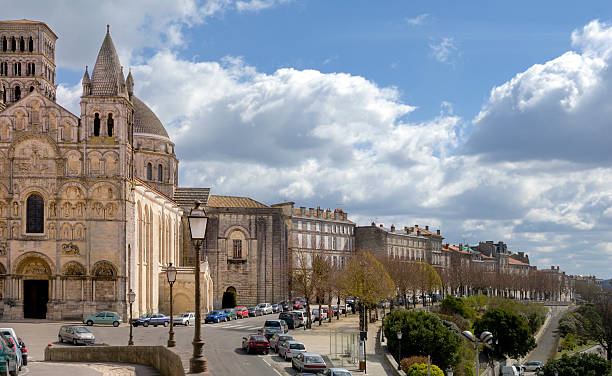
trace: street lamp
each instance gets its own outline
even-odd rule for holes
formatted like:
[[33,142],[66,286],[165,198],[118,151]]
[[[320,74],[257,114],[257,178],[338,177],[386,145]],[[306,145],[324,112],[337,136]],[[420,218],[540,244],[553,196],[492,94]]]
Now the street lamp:
[[167,278],[168,282],[170,286],[170,326],[169,337],[167,347],[176,347],[176,342],[174,339],[174,333],[173,326],[174,328],[173,311],[173,285],[176,280],[177,270],[170,262],[166,270]]
[[453,376],[454,374],[454,373],[453,369],[449,366],[446,371],[446,376]]
[[402,331],[398,329],[397,333],[396,333],[399,345],[398,350],[398,370],[401,370],[401,347]]
[[203,347],[204,343],[201,336],[200,279],[200,247],[202,247],[205,236],[208,218],[205,216],[205,212],[200,201],[196,199],[194,208],[192,208],[188,216],[188,220],[191,238],[194,244],[195,250],[195,328],[193,342],[193,354],[190,360],[190,373],[199,373],[207,371],[207,362],[203,355]]
[[[479,376],[479,349],[478,345],[479,341],[479,337],[475,336],[472,332],[466,330],[462,332],[462,335],[472,342],[475,342],[476,358],[476,364],[477,376]],[[480,336],[480,342],[491,344],[493,337],[492,333],[487,331],[483,331]]]
[[132,326],[132,319],[133,321],[132,314],[132,306],[135,300],[135,294],[132,289],[130,289],[127,295],[128,296],[128,300],[130,307],[130,313],[129,326],[130,328],[128,345],[134,345],[133,339]]

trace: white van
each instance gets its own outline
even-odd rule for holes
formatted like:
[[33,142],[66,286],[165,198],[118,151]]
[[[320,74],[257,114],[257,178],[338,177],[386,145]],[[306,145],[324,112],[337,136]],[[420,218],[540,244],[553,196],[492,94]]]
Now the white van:
[[516,367],[514,366],[502,366],[500,370],[500,376],[520,376],[520,374]]

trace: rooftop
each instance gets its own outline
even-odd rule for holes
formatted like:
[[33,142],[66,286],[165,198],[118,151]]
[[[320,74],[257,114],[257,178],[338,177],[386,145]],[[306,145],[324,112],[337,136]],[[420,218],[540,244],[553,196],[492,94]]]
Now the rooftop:
[[268,208],[268,206],[263,204],[248,197],[228,196],[210,195],[207,206],[212,207],[221,208],[225,207],[232,208]]

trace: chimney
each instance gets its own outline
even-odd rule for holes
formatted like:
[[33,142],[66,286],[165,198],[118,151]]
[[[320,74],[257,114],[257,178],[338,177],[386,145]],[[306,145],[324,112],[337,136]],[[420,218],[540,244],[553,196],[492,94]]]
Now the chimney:
[[553,266],[551,266],[551,270],[555,270],[555,267]]
[[391,226],[391,232],[395,232],[395,227],[393,223]]
[[379,227],[382,228],[384,227],[383,224],[380,224]]
[[436,233],[437,231],[437,235],[440,235],[440,229],[437,229]]
[[305,207],[300,207],[300,215],[303,216],[305,215]]
[[420,236],[421,234],[420,230],[417,230],[417,236]]
[[371,224],[372,227],[376,227],[376,224],[373,220]]
[[427,224],[425,227],[426,232],[427,231],[429,231],[429,227]]
[[313,216],[314,208],[309,208],[309,216],[313,217],[311,216]]
[[414,227],[417,228],[420,226],[417,224],[416,223]]

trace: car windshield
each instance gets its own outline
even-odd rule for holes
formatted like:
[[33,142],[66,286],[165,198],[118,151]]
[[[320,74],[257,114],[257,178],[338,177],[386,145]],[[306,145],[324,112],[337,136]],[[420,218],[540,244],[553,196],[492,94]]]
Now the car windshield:
[[251,339],[253,341],[266,341],[266,338],[263,336],[252,336]]
[[259,304],[258,307],[263,308],[265,307],[265,304],[263,303],[261,304]]
[[210,315],[217,315],[220,313],[216,311],[213,311],[208,314]]
[[254,310],[258,307],[249,307],[248,310]]
[[333,375],[336,376],[351,376],[351,374],[347,371],[334,371]]
[[150,314],[146,314],[140,317],[143,318],[149,318],[153,316]]
[[90,333],[90,332],[87,328],[83,327],[73,327],[74,332],[79,333]]
[[293,337],[291,336],[279,336],[279,341],[286,341],[293,340]]
[[264,326],[269,327],[279,327],[281,326],[280,322],[276,321],[266,321]]
[[303,350],[305,349],[305,347],[304,345],[300,343],[295,343],[297,344],[290,344],[290,349],[294,349]]

